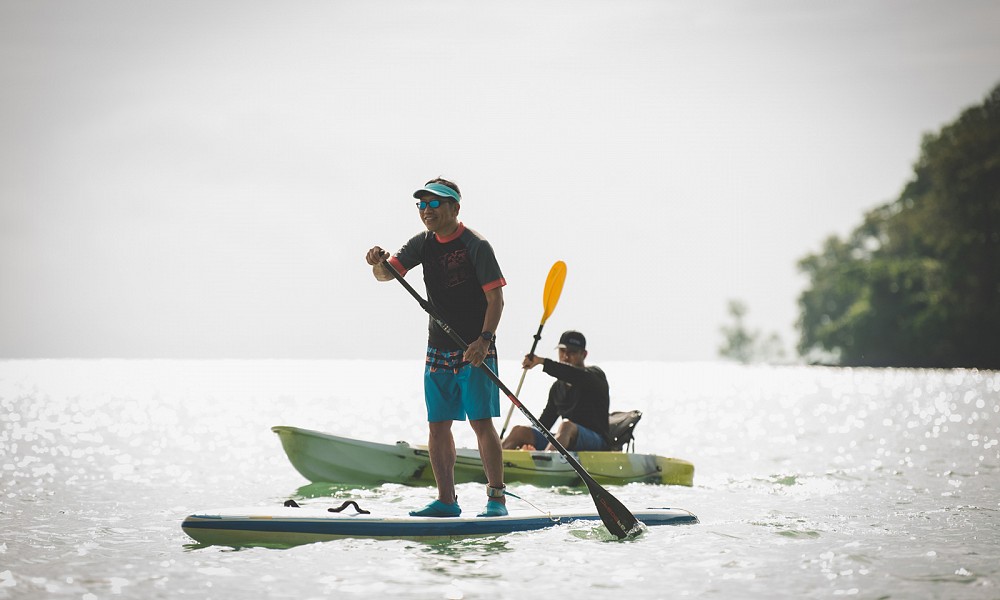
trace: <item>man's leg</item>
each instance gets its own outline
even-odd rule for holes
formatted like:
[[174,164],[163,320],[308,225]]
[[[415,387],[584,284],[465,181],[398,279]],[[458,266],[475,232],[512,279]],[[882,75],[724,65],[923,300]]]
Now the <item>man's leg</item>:
[[456,451],[454,438],[452,430],[452,421],[429,422],[428,453],[438,489],[438,500],[449,505],[456,501],[454,471],[456,460]]
[[[556,438],[562,446],[568,450],[574,449],[578,431],[576,424],[563,418],[558,431],[556,434]],[[549,445],[548,450],[553,450],[555,449],[550,443]]]
[[[464,377],[462,394],[463,404],[471,426],[477,437],[478,448],[488,482],[486,509],[477,516],[490,517],[506,515],[503,476],[503,464],[501,443],[493,422],[493,418],[499,417],[499,391],[493,381],[485,374],[483,369],[473,368],[462,369]],[[497,372],[496,356],[491,354],[484,363],[490,371]]]
[[[490,487],[497,489],[503,489],[503,464],[501,443],[492,419],[482,419],[480,420],[471,420],[470,424],[477,437],[479,452]],[[505,497],[501,496],[489,499],[505,504]]]
[[521,425],[517,425],[511,429],[509,434],[502,442],[502,449],[517,449],[529,444],[534,445],[535,439],[532,428]]

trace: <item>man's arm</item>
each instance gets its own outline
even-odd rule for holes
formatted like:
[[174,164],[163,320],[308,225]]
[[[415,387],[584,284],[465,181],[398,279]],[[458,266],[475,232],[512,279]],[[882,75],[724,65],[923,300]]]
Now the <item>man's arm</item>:
[[599,377],[593,372],[586,368],[582,368],[562,363],[552,359],[544,359],[542,363],[544,372],[549,375],[565,382],[576,385],[594,385],[599,381]]
[[504,305],[502,287],[498,287],[485,292],[487,306],[484,320],[483,331],[489,331],[495,334],[500,322]]
[[385,261],[389,258],[390,254],[378,246],[375,246],[366,253],[366,262],[372,266],[373,274],[378,281],[387,281],[393,278],[386,265]]
[[[502,291],[502,287],[497,287],[485,292],[487,303],[482,331],[490,331],[495,335],[502,313],[504,304]],[[468,361],[474,366],[479,367],[489,352],[490,342],[478,337],[470,343],[464,355],[464,359]]]

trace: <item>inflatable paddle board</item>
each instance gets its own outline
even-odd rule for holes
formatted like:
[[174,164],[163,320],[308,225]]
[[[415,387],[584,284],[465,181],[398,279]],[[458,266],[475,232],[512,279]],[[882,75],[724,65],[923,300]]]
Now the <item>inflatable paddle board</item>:
[[[254,507],[211,510],[189,515],[181,525],[186,534],[201,544],[237,547],[249,546],[286,547],[316,542],[347,538],[439,540],[502,535],[517,532],[538,530],[562,524],[575,523],[602,525],[597,512],[557,512],[542,514],[534,510],[512,510],[508,516],[487,518],[468,516],[451,518],[415,517],[404,515],[375,516],[371,514],[336,512],[332,509],[324,509],[286,506],[269,508]],[[698,523],[697,517],[686,510],[671,508],[652,508],[634,512],[637,519],[647,527]]]

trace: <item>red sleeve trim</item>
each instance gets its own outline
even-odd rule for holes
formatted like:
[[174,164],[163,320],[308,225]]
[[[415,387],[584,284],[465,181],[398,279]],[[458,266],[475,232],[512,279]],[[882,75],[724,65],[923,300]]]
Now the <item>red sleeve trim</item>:
[[498,288],[505,286],[506,282],[504,278],[501,278],[486,284],[482,286],[483,291],[486,292]]
[[393,256],[388,261],[397,271],[401,276],[405,276],[408,271],[402,264],[397,257]]

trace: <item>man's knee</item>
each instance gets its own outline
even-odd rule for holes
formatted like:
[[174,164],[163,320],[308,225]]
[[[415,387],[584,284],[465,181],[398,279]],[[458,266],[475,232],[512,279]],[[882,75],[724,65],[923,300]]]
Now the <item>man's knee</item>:
[[559,429],[559,433],[571,434],[575,435],[577,433],[578,429],[575,423],[564,419],[560,425]]
[[441,422],[429,422],[429,437],[436,439],[446,439],[452,436],[452,421],[443,421]]
[[508,449],[517,448],[525,444],[533,443],[534,438],[530,428],[520,425],[515,425],[511,430],[509,434],[503,441],[504,447]]
[[496,430],[492,419],[482,419],[478,420],[470,420],[469,423],[474,432],[478,435],[494,433]]
[[575,423],[564,419],[560,425],[557,437],[565,441],[564,445],[571,446],[575,443],[578,435],[578,428]]

